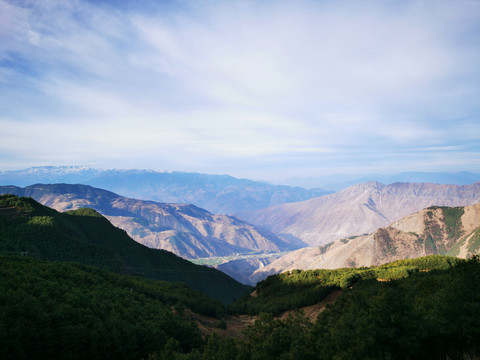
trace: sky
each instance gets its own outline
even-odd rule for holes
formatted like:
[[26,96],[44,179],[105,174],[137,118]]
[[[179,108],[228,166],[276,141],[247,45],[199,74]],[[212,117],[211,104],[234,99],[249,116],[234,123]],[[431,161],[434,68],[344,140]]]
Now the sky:
[[333,174],[397,173],[404,171],[480,171],[480,0],[392,1],[303,0],[293,1],[188,1],[0,0],[0,171],[47,165],[76,165],[104,168],[129,168],[228,174],[239,177],[277,181],[291,177],[312,177]]

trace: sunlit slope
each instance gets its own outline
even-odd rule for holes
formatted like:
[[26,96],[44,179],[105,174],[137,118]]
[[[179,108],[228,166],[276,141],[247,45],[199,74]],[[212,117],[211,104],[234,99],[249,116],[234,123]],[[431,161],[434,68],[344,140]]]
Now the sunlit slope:
[[298,250],[290,253],[278,259],[261,269],[251,276],[251,281],[260,280],[271,274],[294,269],[301,269],[334,268],[377,265],[400,259],[414,258],[433,254],[458,256],[464,258],[477,254],[480,249],[480,203],[465,207],[431,207],[405,217],[387,226],[367,235],[338,240],[323,246]]
[[401,260],[377,266],[354,268],[299,270],[297,269],[270,276],[256,285],[252,296],[246,295],[231,306],[232,311],[240,313],[255,314],[262,312],[269,312],[276,315],[283,311],[295,309],[306,306],[312,305],[321,301],[333,291],[349,288],[360,280],[377,279],[381,281],[388,281],[407,277],[417,272],[436,270],[447,270],[460,263],[465,263],[464,259],[446,256],[430,256],[413,259]]
[[[246,297],[233,305],[231,310],[249,314],[263,313],[252,327],[247,330],[246,344],[239,342],[237,346],[239,352],[266,359],[284,358],[303,359],[455,359],[478,358],[480,347],[478,342],[480,307],[480,294],[477,287],[480,282],[480,264],[477,257],[467,260],[443,256],[433,256],[399,261],[377,267],[350,269],[294,271],[270,277],[256,286],[253,296]],[[323,308],[317,318],[307,320],[298,311],[296,317],[281,321],[271,316],[287,310],[291,313],[312,302],[318,302],[332,291],[336,291],[336,298],[332,304]]]

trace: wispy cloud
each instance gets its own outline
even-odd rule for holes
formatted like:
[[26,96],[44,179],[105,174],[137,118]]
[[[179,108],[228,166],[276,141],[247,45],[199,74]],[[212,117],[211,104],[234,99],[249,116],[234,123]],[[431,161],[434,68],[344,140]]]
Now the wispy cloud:
[[[316,176],[326,172],[357,169],[376,171],[414,170],[430,162],[439,170],[454,169],[455,159],[467,169],[478,171],[480,95],[480,3],[475,1],[407,1],[403,2],[361,1],[227,1],[146,3],[120,7],[116,2],[75,1],[0,1],[0,167],[17,167],[45,164],[99,163],[103,166],[165,168],[227,173],[267,178],[287,177],[292,173]],[[447,147],[459,149],[454,151],[442,162]],[[471,165],[461,162],[466,155]]]

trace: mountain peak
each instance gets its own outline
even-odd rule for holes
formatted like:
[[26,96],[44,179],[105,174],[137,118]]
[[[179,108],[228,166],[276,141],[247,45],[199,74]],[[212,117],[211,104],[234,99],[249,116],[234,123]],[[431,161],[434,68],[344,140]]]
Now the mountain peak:
[[353,185],[339,192],[338,194],[345,194],[345,195],[349,194],[355,196],[360,196],[365,195],[371,193],[378,193],[384,190],[386,186],[386,185],[376,181],[369,181],[369,182]]

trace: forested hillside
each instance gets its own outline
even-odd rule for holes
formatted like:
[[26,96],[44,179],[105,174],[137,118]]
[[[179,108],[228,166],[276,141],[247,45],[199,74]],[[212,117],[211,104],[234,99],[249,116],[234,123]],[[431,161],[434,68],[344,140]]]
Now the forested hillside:
[[61,262],[48,262],[26,257],[0,255],[0,359],[140,359],[155,351],[160,351],[168,342],[177,344],[182,351],[190,351],[203,343],[197,327],[190,319],[185,320],[181,313],[184,306],[200,313],[216,316],[222,315],[223,306],[218,302],[181,284],[119,275],[97,268]]
[[379,266],[352,268],[345,268],[329,270],[325,269],[307,270],[294,270],[270,276],[257,284],[254,290],[254,296],[247,295],[230,306],[230,310],[235,313],[248,314],[254,315],[265,312],[277,315],[284,311],[295,309],[315,304],[321,301],[334,290],[348,289],[361,280],[371,280],[390,281],[408,277],[413,274],[435,270],[448,270],[465,260],[446,256],[429,256],[415,259],[400,260]]
[[[253,296],[234,305],[231,309],[237,309],[250,302],[257,305],[264,304],[256,310],[261,312],[254,324],[245,329],[243,337],[235,339],[211,336],[203,347],[187,355],[172,351],[165,351],[156,355],[154,359],[289,359],[293,360],[316,359],[320,360],[343,359],[477,359],[480,353],[478,338],[480,331],[480,294],[477,289],[480,282],[480,264],[477,257],[467,260],[445,257],[432,256],[424,258],[398,262],[375,268],[365,268],[354,271],[347,269],[329,272],[301,271],[274,277],[258,286]],[[326,306],[316,319],[310,319],[304,316],[301,311],[282,320],[273,316],[279,310],[273,304],[283,304],[289,296],[301,301],[287,303],[284,309],[302,306],[302,295],[311,291],[310,298],[323,287],[342,289],[341,294],[333,304]]]
[[[0,358],[5,359],[39,359],[44,358],[67,359],[209,359],[290,359],[294,360],[313,359],[476,359],[480,351],[478,336],[480,332],[480,294],[477,289],[480,279],[480,264],[477,257],[467,260],[437,256],[401,261],[375,268],[343,269],[331,271],[297,271],[271,277],[257,286],[255,292],[232,306],[229,311],[257,313],[254,323],[246,328],[241,336],[233,337],[215,335],[202,336],[197,326],[198,322],[185,308],[204,315],[223,316],[223,308],[219,303],[177,284],[113,274],[97,268],[62,262],[48,262],[16,255],[2,255],[0,259]],[[342,294],[316,318],[306,318],[299,309],[312,301],[317,302],[334,289]],[[295,312],[282,320],[273,316],[287,309]],[[217,326],[225,329],[229,323],[220,321]]]
[[477,288],[480,283],[480,265],[477,258],[466,262],[462,261],[448,269],[413,272],[410,276],[390,281],[379,281],[375,279],[358,280],[353,286],[344,288],[342,295],[312,322],[300,316],[285,321],[275,320],[270,316],[263,316],[250,331],[254,335],[247,339],[248,346],[237,344],[240,350],[246,352],[250,358],[277,359],[449,359],[478,358],[480,347],[478,340],[480,325],[478,321],[480,314],[480,294]]
[[142,276],[155,279],[184,282],[192,288],[220,300],[225,304],[233,301],[249,290],[249,287],[242,285],[220,271],[202,266],[197,266],[166,251],[147,248],[131,239],[125,232],[111,225],[109,221],[92,209],[82,209],[61,213],[40,204],[30,198],[23,198],[12,195],[2,195],[0,199],[0,253],[22,254],[48,260],[72,261],[88,265],[97,266],[117,273]]

